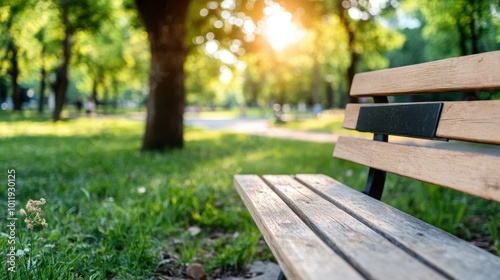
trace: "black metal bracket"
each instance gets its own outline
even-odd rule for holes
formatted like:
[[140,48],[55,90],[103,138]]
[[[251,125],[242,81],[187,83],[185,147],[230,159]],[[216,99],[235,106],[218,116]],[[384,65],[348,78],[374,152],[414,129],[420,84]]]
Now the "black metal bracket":
[[[386,172],[374,168],[370,168],[365,189],[363,192],[373,198],[379,200],[381,199],[385,183],[386,176]],[[375,141],[388,142],[388,135],[375,133],[373,139]],[[373,97],[376,104],[377,103],[388,103],[388,98],[384,96],[382,97]]]

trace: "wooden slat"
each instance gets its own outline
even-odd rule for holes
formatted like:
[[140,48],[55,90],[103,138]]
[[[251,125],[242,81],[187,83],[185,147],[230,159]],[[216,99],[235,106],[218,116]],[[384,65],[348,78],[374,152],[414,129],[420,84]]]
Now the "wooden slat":
[[454,102],[446,102],[444,103],[436,135],[440,137],[467,141],[500,144],[500,99],[493,101]]
[[275,191],[294,211],[303,220],[320,235],[325,242],[340,252],[368,279],[444,279],[442,275],[417,260],[353,217],[326,200],[322,198],[308,188],[289,176],[275,176],[267,175],[263,177]]
[[332,250],[308,228],[282,200],[258,177],[254,175],[236,175],[235,180],[235,186],[242,199],[275,256],[288,279],[362,279],[361,275]]
[[356,74],[353,80],[350,95],[358,97],[369,96],[381,96],[428,93],[433,92],[441,92],[500,89],[500,51],[491,52],[442,60],[438,61],[408,66],[376,71]]
[[476,154],[414,146],[408,146],[400,144],[388,143],[345,137],[340,137],[335,147],[334,156],[400,175],[447,187],[492,200],[500,201],[500,157],[481,154]]
[[400,244],[405,248],[412,251],[417,255],[435,265],[454,279],[500,279],[500,258],[495,256],[460,239],[385,204],[381,203],[334,180],[324,175],[297,175],[296,178],[307,185],[313,190],[348,212],[355,213],[356,217],[374,229],[385,234],[390,239]]
[[359,104],[347,104],[346,108],[343,122],[342,127],[346,128],[347,129],[356,129],[359,113],[361,105]]

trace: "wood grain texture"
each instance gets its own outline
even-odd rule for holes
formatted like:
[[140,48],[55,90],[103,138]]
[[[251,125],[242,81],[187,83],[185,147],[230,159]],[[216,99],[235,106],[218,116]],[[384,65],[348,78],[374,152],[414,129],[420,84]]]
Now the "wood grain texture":
[[408,66],[376,71],[356,74],[353,80],[350,95],[358,97],[369,96],[383,96],[426,93],[435,92],[445,92],[500,89],[500,51],[491,52],[448,59]]
[[500,258],[491,254],[441,230],[417,219],[383,203],[377,201],[338,182],[324,175],[299,175],[295,177],[313,190],[349,213],[354,213],[357,218],[378,232],[382,232],[388,239],[400,244],[406,249],[414,252],[419,257],[431,263],[454,279],[500,279]]
[[356,129],[361,104],[347,104],[343,121],[342,126],[343,127],[347,129]]
[[[279,176],[265,175],[264,179],[271,187],[294,211],[303,220],[331,247],[338,251],[368,279],[444,279],[444,277],[411,256],[393,244],[376,232],[347,213],[337,207],[291,177],[284,175]],[[373,199],[372,203],[380,203]]]
[[500,201],[500,157],[487,155],[461,152],[398,144],[373,141],[347,137],[340,137],[335,147],[333,156],[400,175],[443,186],[492,200]]
[[234,179],[236,189],[263,235],[285,274],[288,279],[362,279],[361,275],[332,250],[312,232],[306,224],[301,220],[295,214],[257,175],[237,175]]
[[444,138],[484,143],[500,144],[500,100],[492,101],[455,102],[444,102],[439,123],[436,134],[438,136]]

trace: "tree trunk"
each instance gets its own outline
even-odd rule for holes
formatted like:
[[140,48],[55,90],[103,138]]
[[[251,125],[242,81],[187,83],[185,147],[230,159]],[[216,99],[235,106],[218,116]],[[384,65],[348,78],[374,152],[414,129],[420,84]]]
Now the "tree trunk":
[[94,102],[95,106],[95,110],[97,111],[98,104],[97,93],[98,81],[95,79],[94,78],[93,85],[91,94],[91,98]]
[[7,101],[7,85],[4,83],[6,83],[3,77],[0,76],[0,106],[3,103]]
[[312,100],[314,105],[320,103],[320,89],[321,79],[320,74],[319,63],[317,58],[315,55],[313,68],[312,87],[313,94],[312,96]]
[[333,108],[334,108],[334,93],[333,86],[331,82],[328,82],[324,85],[326,85],[326,100],[327,104],[326,107],[330,109]]
[[45,97],[44,92],[45,94],[46,82],[46,70],[44,66],[42,66],[41,71],[40,91],[39,98],[38,111],[41,115],[43,113],[44,109]]
[[46,81],[46,75],[47,75],[45,67],[45,57],[46,47],[42,40],[41,62],[41,66],[40,73],[41,74],[40,81],[40,91],[38,103],[38,110],[39,114],[42,114],[44,110],[45,95]]
[[68,4],[63,4],[63,22],[65,26],[65,36],[63,42],[63,62],[57,74],[56,86],[55,97],[55,107],[53,113],[53,120],[56,121],[60,120],[63,107],[66,100],[66,93],[69,81],[68,77],[68,73],[69,65],[71,57],[71,42],[72,32],[69,26],[69,10]]
[[[351,58],[351,62],[348,68],[347,73],[347,79],[348,87],[346,87],[350,90],[354,76],[356,73],[356,67],[360,57],[360,55],[351,49],[351,53],[350,54]],[[348,97],[348,102],[351,103],[358,103],[358,99],[357,98],[350,95],[349,96],[349,92],[347,93]],[[346,104],[342,104],[343,107]]]
[[118,107],[118,97],[119,93],[118,86],[118,82],[115,80],[114,79],[112,83],[113,87],[113,96],[112,107],[114,112],[117,107]]
[[[467,42],[470,38],[467,34],[466,26],[461,23],[459,18],[458,20],[457,18],[456,28],[457,27],[459,35],[459,44],[460,48],[461,56],[469,55],[470,53],[467,46]],[[468,101],[477,99],[475,92],[464,92],[460,95],[462,95],[462,100],[468,100]],[[468,27],[473,28],[473,24],[472,24]],[[472,33],[473,31],[471,28],[470,32]],[[471,21],[473,21],[473,18],[471,18]],[[474,49],[474,46],[472,46],[472,49]]]
[[478,15],[479,11],[478,9],[478,5],[475,0],[469,0],[469,4],[471,8],[471,12],[470,17],[469,26],[471,38],[471,44],[472,54],[477,54],[480,52],[479,47],[479,35],[478,28],[480,28],[480,24],[476,24],[479,22]]
[[185,23],[188,7],[190,1],[167,0],[159,1],[147,0],[136,0],[136,5],[145,24],[149,39],[151,54],[150,79],[150,92],[148,98],[148,105],[146,127],[142,148],[143,151],[162,151],[166,149],[182,148],[184,143],[183,136],[184,127],[183,118],[185,99],[184,76],[184,65],[186,54],[184,43],[185,31]]
[[468,54],[467,41],[466,30],[465,32],[463,25],[462,27],[458,21],[457,23],[457,28],[459,33],[459,37],[460,55],[463,56],[464,56]]
[[252,94],[251,100],[249,105],[253,107],[257,107],[258,103],[258,95],[260,90],[260,86],[257,85],[257,83],[254,83],[253,82],[251,92],[252,90],[251,96]]
[[277,78],[277,82],[274,86],[276,90],[277,95],[276,96],[276,103],[280,104],[282,106],[286,103],[287,91],[287,87],[283,76],[283,72],[278,63],[276,63],[275,68],[275,72],[278,76]]
[[101,104],[102,104],[105,113],[108,113],[109,103],[109,88],[105,86],[103,88],[103,99]]
[[345,94],[341,94],[340,103],[340,107],[345,107],[346,96],[349,103],[358,103],[358,99],[349,95],[349,93],[353,78],[356,72],[356,68],[360,57],[360,55],[356,50],[355,42],[356,40],[356,35],[349,21],[349,16],[346,11],[342,5],[342,1],[337,1],[337,7],[340,19],[342,24],[347,32],[350,56],[351,59],[350,64],[346,73],[347,91]]
[[10,40],[8,49],[10,50],[11,55],[10,59],[11,61],[11,65],[10,74],[11,78],[12,92],[13,110],[16,111],[21,111],[22,109],[22,97],[18,82],[19,73],[18,56],[17,48],[12,40]]

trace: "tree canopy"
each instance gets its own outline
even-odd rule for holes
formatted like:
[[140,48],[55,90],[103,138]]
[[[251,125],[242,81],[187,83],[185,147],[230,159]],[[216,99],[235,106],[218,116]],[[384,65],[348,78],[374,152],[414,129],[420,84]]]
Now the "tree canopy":
[[65,105],[79,98],[92,96],[100,104],[116,104],[131,100],[138,104],[147,99],[148,113],[143,150],[162,150],[183,146],[183,114],[185,106],[192,105],[209,107],[254,106],[268,107],[274,103],[303,104],[343,107],[348,102],[357,102],[348,96],[350,82],[356,72],[399,66],[443,58],[500,49],[500,3],[491,0],[429,1],[417,0],[283,1],[277,0],[163,1],[101,0],[44,0],[36,1],[4,0],[0,5],[0,29],[5,36],[0,37],[0,80],[11,98],[6,100],[5,89],[0,97],[0,102],[11,105],[16,110],[21,110],[29,98],[25,96],[25,88],[33,88],[41,112],[47,105],[47,99],[55,101],[52,118],[58,120]]

